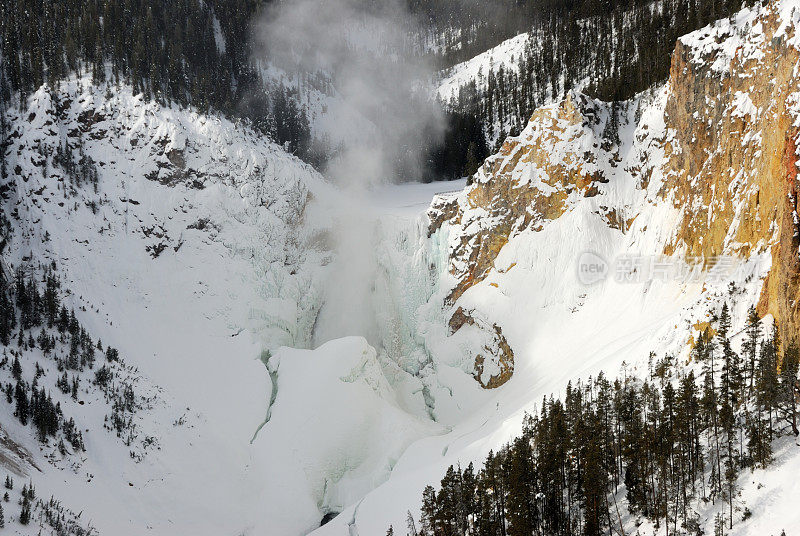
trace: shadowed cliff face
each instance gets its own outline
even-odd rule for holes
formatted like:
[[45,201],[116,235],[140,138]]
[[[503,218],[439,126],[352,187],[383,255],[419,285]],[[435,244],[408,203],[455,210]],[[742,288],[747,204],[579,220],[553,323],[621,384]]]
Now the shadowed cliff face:
[[[460,303],[461,297],[497,269],[494,263],[505,243],[524,230],[538,232],[577,207],[600,216],[597,222],[630,235],[629,244],[656,243],[663,255],[702,260],[707,268],[719,254],[744,258],[770,251],[773,263],[762,289],[758,312],[775,316],[784,342],[796,338],[800,319],[800,307],[796,300],[800,277],[797,183],[798,139],[800,132],[800,56],[797,35],[800,16],[782,2],[774,2],[682,37],[673,52],[670,78],[661,96],[650,103],[645,95],[626,103],[612,105],[572,92],[560,102],[537,109],[521,136],[509,138],[498,153],[487,159],[463,194],[434,201],[429,212],[431,234],[446,226],[450,240],[450,272],[456,279],[444,306],[454,309],[451,330],[465,323]],[[496,345],[494,358],[507,365],[505,378],[485,387],[501,386],[513,370],[513,350]],[[663,218],[665,207],[672,207],[671,217]],[[491,319],[491,311],[483,311],[483,317]]]

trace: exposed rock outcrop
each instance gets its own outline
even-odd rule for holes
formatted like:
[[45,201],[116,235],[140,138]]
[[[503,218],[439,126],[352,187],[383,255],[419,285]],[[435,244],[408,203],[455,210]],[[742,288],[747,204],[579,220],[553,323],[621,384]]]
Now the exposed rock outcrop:
[[475,371],[473,375],[482,387],[489,389],[501,386],[512,377],[514,368],[514,353],[502,333],[502,329],[496,324],[488,325],[474,318],[470,313],[459,306],[449,320],[450,333],[454,334],[465,326],[472,326],[484,333],[491,334],[479,353],[474,356]]
[[619,155],[602,149],[609,145],[603,134],[607,113],[603,104],[579,93],[570,93],[558,105],[542,107],[535,111],[527,127],[519,136],[507,138],[498,153],[486,160],[463,197],[450,198],[447,202],[435,201],[429,212],[431,234],[446,222],[470,231],[460,233],[457,243],[451,252],[451,272],[459,281],[446,300],[452,305],[467,289],[486,278],[499,252],[513,234],[528,228],[541,229],[545,222],[559,218],[577,199],[594,197],[599,193],[598,185],[609,182],[597,161],[614,162]]

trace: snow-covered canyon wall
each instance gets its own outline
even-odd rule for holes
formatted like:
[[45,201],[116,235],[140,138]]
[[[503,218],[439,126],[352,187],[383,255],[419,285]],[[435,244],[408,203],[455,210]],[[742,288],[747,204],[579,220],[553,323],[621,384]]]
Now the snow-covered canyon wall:
[[[743,323],[748,305],[757,304],[766,321],[775,317],[784,339],[796,334],[797,240],[798,13],[796,0],[785,0],[749,10],[684,38],[676,45],[670,82],[629,102],[608,104],[575,92],[536,111],[521,135],[508,139],[465,188],[436,196],[449,186],[422,188],[408,200],[403,186],[389,192],[391,211],[378,200],[363,199],[355,252],[366,257],[354,319],[343,318],[335,269],[348,264],[330,241],[344,206],[340,195],[318,173],[246,127],[216,116],[145,102],[127,87],[96,88],[81,78],[39,92],[10,112],[1,205],[15,226],[3,257],[10,265],[54,266],[70,292],[68,299],[93,336],[117,347],[162,399],[140,424],[159,444],[138,461],[102,434],[102,412],[88,411],[78,417],[89,447],[83,465],[73,472],[38,455],[33,433],[0,420],[34,456],[36,485],[65,499],[76,512],[101,503],[103,511],[86,509],[101,532],[204,533],[302,534],[338,513],[319,534],[379,534],[404,525],[407,510],[416,511],[422,487],[437,480],[448,465],[479,460],[517,431],[525,411],[576,377],[642,368],[652,350],[689,364],[691,345],[712,310],[731,302],[734,329]],[[787,498],[773,487],[764,491],[780,502]],[[55,391],[55,376],[40,380]]]
[[[507,140],[497,155],[489,158],[476,176],[473,184],[457,197],[434,203],[431,210],[432,231],[451,226],[450,270],[457,280],[448,297],[455,321],[464,316],[460,311],[487,308],[477,289],[498,295],[503,273],[516,268],[515,258],[501,264],[506,244],[523,235],[553,232],[566,220],[581,217],[586,223],[570,232],[559,231],[559,251],[567,255],[555,273],[573,271],[580,252],[592,250],[609,260],[620,253],[662,256],[675,262],[699,262],[709,270],[721,255],[746,261],[762,255],[775,259],[759,302],[759,313],[774,315],[790,339],[796,332],[797,231],[796,202],[798,66],[800,58],[795,37],[796,12],[788,1],[741,12],[731,21],[726,20],[680,39],[673,55],[671,77],[666,87],[628,102],[609,105],[572,92],[561,102],[538,109],[521,135]],[[547,287],[559,286],[564,277],[547,277]]]
[[800,11],[795,1],[771,2],[763,8],[744,11],[732,20],[725,20],[680,39],[672,57],[670,92],[664,115],[667,127],[675,132],[674,139],[666,143],[667,156],[660,198],[681,210],[681,219],[674,235],[665,247],[665,253],[681,252],[706,258],[729,252],[743,258],[766,251],[771,254],[773,262],[758,305],[760,315],[771,314],[776,318],[784,340],[789,341],[797,336],[800,318],[796,297],[800,275],[797,202],[798,141],[800,137]]

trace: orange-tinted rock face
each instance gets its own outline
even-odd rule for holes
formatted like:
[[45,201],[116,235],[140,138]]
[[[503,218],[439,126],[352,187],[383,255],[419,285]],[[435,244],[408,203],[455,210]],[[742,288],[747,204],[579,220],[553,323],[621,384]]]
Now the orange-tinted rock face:
[[780,185],[784,195],[776,201],[778,236],[771,249],[773,261],[772,267],[764,286],[758,306],[759,315],[771,314],[777,319],[782,341],[786,343],[797,338],[800,325],[800,307],[797,300],[798,290],[800,286],[800,260],[797,255],[800,242],[798,235],[797,208],[797,180],[796,149],[797,129],[791,129],[788,133],[781,167],[774,170],[776,179],[780,179]]
[[[796,215],[797,157],[796,99],[800,84],[797,68],[800,63],[800,51],[790,42],[796,31],[792,26],[785,30],[774,4],[764,10],[745,37],[719,30],[707,32],[705,37],[679,41],[673,54],[669,86],[670,93],[665,112],[665,125],[675,130],[674,149],[665,163],[665,176],[661,196],[683,210],[682,218],[672,241],[665,245],[665,252],[680,251],[706,259],[723,253],[744,256],[770,248],[774,262],[758,307],[762,315],[770,313],[776,318],[786,340],[796,337],[799,318],[795,299],[798,283],[798,252]],[[739,45],[731,52],[733,42]]]

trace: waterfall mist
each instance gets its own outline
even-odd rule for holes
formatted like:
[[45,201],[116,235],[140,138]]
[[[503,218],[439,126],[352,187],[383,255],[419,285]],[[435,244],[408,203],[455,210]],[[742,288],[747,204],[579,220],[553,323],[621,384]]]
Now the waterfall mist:
[[[336,202],[336,222],[333,231],[336,259],[328,281],[325,301],[317,321],[313,345],[346,335],[363,335],[374,345],[378,344],[374,294],[376,273],[377,217],[369,201],[369,189],[384,183],[422,179],[425,150],[444,133],[444,116],[429,87],[436,71],[425,55],[416,49],[410,36],[415,27],[414,20],[402,0],[300,0],[280,3],[268,9],[254,29],[257,48],[270,62],[289,73],[322,73],[330,79],[335,93],[329,104],[337,107],[333,138],[341,141],[337,151],[324,170],[325,175],[344,192]],[[366,125],[355,133],[352,125]]]

